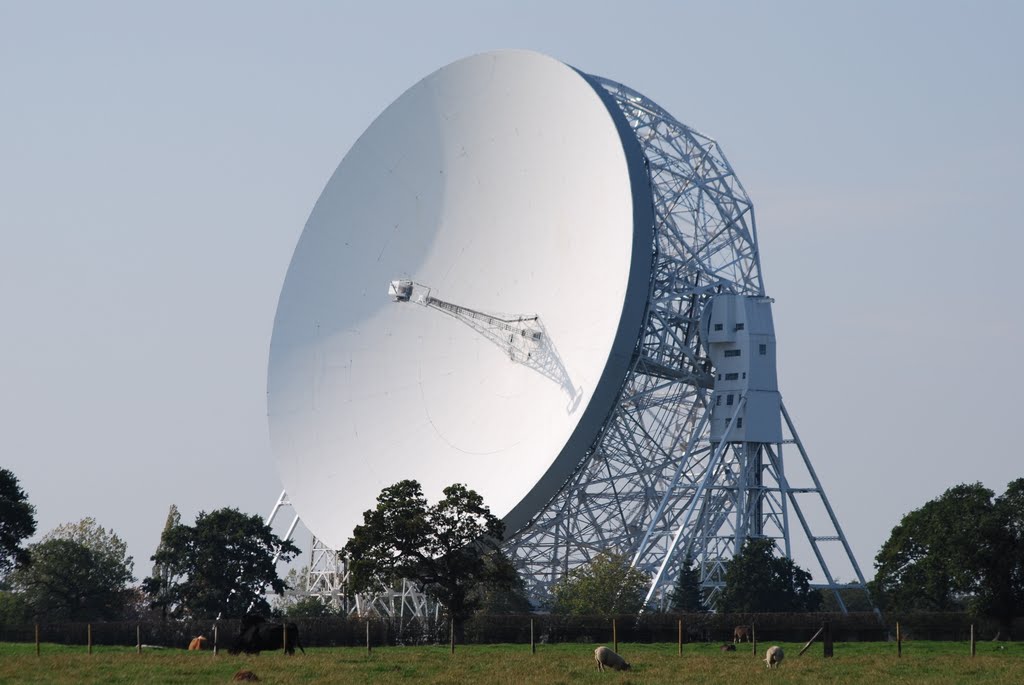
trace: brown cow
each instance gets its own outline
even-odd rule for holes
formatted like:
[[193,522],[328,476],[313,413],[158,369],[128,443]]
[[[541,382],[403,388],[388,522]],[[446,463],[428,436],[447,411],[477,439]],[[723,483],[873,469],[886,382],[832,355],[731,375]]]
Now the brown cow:
[[751,637],[751,627],[749,626],[741,625],[734,628],[733,636],[734,642],[743,642],[750,641]]
[[194,651],[203,650],[207,648],[207,638],[203,636],[198,636],[191,640],[188,646],[188,651]]

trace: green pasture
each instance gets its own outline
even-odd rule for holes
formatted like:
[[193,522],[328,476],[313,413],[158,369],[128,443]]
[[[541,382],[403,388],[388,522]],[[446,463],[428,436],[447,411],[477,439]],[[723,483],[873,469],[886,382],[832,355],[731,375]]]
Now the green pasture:
[[759,657],[752,656],[749,645],[739,645],[737,652],[721,653],[718,644],[686,644],[680,657],[675,644],[620,644],[619,652],[634,664],[631,672],[597,672],[591,644],[539,645],[534,655],[528,645],[459,646],[453,656],[445,646],[378,648],[369,655],[360,648],[311,648],[291,658],[279,652],[266,652],[259,656],[235,656],[170,649],[145,650],[140,656],[134,647],[96,647],[90,656],[85,647],[43,644],[38,657],[33,644],[0,643],[0,683],[138,683],[157,684],[230,683],[237,670],[252,670],[262,683],[467,683],[489,685],[592,683],[818,683],[1024,683],[1024,643],[978,643],[976,657],[970,657],[968,643],[915,641],[904,643],[902,658],[897,657],[894,643],[836,643],[834,658],[823,659],[821,643],[813,645],[801,658],[796,656],[802,644],[781,643],[787,656],[780,668],[768,672],[762,659],[767,644],[758,645]]

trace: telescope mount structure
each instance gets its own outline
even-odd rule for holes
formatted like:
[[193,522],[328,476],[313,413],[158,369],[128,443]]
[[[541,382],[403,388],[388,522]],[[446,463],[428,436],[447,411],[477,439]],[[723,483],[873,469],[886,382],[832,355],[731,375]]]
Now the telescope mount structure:
[[[386,455],[387,471],[446,483],[460,481],[479,491],[508,525],[504,548],[539,601],[565,573],[612,549],[649,577],[648,606],[665,606],[682,566],[695,563],[709,607],[723,588],[726,566],[750,538],[770,538],[779,556],[809,558],[815,587],[830,590],[845,613],[843,590],[868,590],[862,573],[779,392],[772,301],[764,287],[753,205],[717,142],[680,122],[650,99],[618,82],[586,74],[537,53],[506,51],[469,57],[431,74],[388,108],[347,155],[321,197],[296,250],[278,309],[268,381],[271,433],[287,493],[298,497],[303,520],[318,538],[311,561],[310,586],[337,598],[345,570],[334,554],[364,503],[338,514],[322,493],[369,468],[360,450]],[[430,610],[403,589],[384,612]],[[367,474],[354,486],[365,499],[386,484],[378,474]],[[421,448],[436,456],[419,465],[406,453]]]

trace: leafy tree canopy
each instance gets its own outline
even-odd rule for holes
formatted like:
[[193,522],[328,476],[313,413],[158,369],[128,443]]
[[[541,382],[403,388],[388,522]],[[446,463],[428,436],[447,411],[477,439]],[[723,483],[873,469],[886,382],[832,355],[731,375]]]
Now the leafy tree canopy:
[[337,616],[339,612],[323,601],[320,597],[314,596],[307,596],[298,600],[288,608],[287,612],[280,615],[292,618],[317,618],[333,616]]
[[21,593],[8,591],[4,590],[0,590],[0,625],[16,625],[30,623],[32,620],[32,609],[27,603],[24,597]]
[[26,562],[28,558],[25,548],[21,546],[22,541],[32,536],[36,530],[35,508],[28,502],[28,498],[14,474],[7,469],[0,468],[0,579],[16,565]]
[[671,610],[678,612],[701,612],[706,611],[704,604],[704,592],[701,584],[700,569],[696,566],[691,558],[687,558],[681,568],[671,595]]
[[905,611],[921,610],[936,611],[968,609],[995,616],[1007,618],[1024,611],[1024,478],[1009,483],[1006,493],[994,500],[994,493],[980,483],[958,485],[903,517],[875,558],[876,576],[871,587],[886,610]]
[[1010,482],[1005,492],[995,502],[995,514],[999,527],[999,536],[993,547],[993,562],[985,598],[986,607],[991,614],[1007,619],[1011,617],[1024,615],[1024,477]]
[[285,589],[285,583],[277,574],[274,556],[280,550],[280,559],[286,563],[300,552],[293,543],[281,539],[257,516],[244,514],[233,508],[222,508],[209,513],[200,512],[193,527],[177,523],[164,531],[158,551],[152,558],[161,573],[145,579],[142,586],[151,599],[154,607],[165,609],[170,615],[195,618],[240,617],[251,611],[266,613],[270,609],[263,592],[268,587],[280,595]]
[[773,539],[768,538],[748,538],[740,551],[728,564],[725,576],[725,587],[717,598],[716,607],[719,611],[729,613],[779,612],[806,612],[818,610],[821,600],[821,595],[810,588],[810,573],[796,565],[791,559],[775,556]]
[[131,576],[134,566],[133,558],[127,554],[127,544],[111,529],[104,529],[93,517],[87,517],[77,522],[61,524],[44,536],[43,541],[55,540],[59,539],[72,541],[82,545],[90,550],[99,562],[106,564],[113,568],[120,567],[126,572],[130,580],[135,580]]
[[480,596],[473,593],[482,585],[498,588],[512,587],[516,574],[509,561],[500,553],[499,545],[503,535],[503,524],[484,503],[480,495],[461,484],[454,484],[444,489],[444,497],[435,505],[428,505],[418,481],[404,480],[382,490],[377,499],[377,508],[364,512],[362,525],[357,526],[343,551],[349,562],[351,589],[355,592],[375,592],[398,585],[403,578],[413,581],[446,608],[459,628],[480,604]]
[[[172,601],[169,594],[174,576],[170,568],[165,567],[162,563],[156,562],[153,567],[151,578],[149,584],[154,598],[152,604],[160,609],[165,619],[167,610]],[[165,545],[165,540],[168,539],[169,531],[181,523],[180,514],[175,504],[171,504],[169,510],[154,559],[158,557],[164,557],[162,553],[167,551]]]
[[[864,588],[851,583],[837,589],[848,612],[870,612],[875,610],[872,597]],[[837,613],[842,611],[834,591],[830,589],[824,588],[818,591],[821,597],[820,612]]]
[[552,588],[552,612],[565,614],[609,617],[617,615],[638,614],[642,608],[650,580],[642,571],[632,567],[628,557],[611,551],[603,551],[589,562],[570,570]]
[[[122,617],[131,600],[128,584],[133,581],[131,558],[121,554],[106,553],[77,540],[50,533],[41,543],[30,546],[31,564],[17,568],[12,575],[12,584],[30,611],[37,616],[49,620],[114,620]],[[121,540],[111,533],[107,539],[115,548]]]
[[[470,598],[475,605],[477,613],[487,615],[525,614],[533,612],[534,608],[528,596],[523,579],[516,573],[509,584],[506,573],[497,573],[498,582],[483,582],[477,585],[470,593]],[[503,556],[485,558],[487,563],[492,563],[496,559],[498,563],[507,564],[507,559]]]

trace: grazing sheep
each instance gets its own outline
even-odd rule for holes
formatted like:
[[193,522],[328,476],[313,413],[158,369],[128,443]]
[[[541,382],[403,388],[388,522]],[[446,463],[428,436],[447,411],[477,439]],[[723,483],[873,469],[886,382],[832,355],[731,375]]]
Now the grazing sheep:
[[725,652],[732,652],[736,651],[736,646],[733,644],[724,644],[720,646],[720,651]]
[[779,646],[773,645],[767,649],[765,659],[767,668],[774,668],[782,663],[784,656],[783,649]]
[[616,671],[627,670],[631,670],[631,665],[627,662],[618,654],[604,646],[601,646],[595,649],[594,656],[597,663],[599,671],[603,671],[606,666]]
[[207,638],[203,636],[198,636],[191,640],[188,646],[188,651],[192,651],[203,650],[207,648]]
[[741,625],[734,628],[733,637],[734,643],[739,642],[750,641],[751,637],[751,626]]
[[256,674],[250,670],[240,670],[235,673],[232,679],[233,681],[242,682],[258,682],[260,680]]

